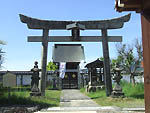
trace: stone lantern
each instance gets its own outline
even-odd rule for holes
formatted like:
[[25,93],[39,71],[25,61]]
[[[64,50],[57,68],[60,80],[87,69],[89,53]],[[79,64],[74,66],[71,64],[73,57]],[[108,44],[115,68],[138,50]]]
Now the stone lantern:
[[42,70],[38,68],[38,63],[36,60],[35,62],[34,65],[35,63],[34,68],[31,69],[31,70],[33,73],[31,79],[31,91],[30,96],[41,96],[41,94],[39,88],[38,89],[40,77],[39,76],[39,72]]
[[117,67],[113,69],[114,73],[114,76],[111,78],[113,79],[115,83],[115,87],[113,89],[112,93],[112,97],[124,97],[124,93],[122,91],[122,87],[120,85],[120,81],[122,78],[121,73],[122,69],[118,68],[118,66],[115,66]]

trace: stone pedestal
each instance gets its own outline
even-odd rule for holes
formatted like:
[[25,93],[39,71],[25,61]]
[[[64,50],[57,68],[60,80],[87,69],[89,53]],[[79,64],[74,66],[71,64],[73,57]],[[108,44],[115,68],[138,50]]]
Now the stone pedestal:
[[87,92],[96,92],[96,87],[92,86],[93,85],[88,85],[86,89]]
[[30,94],[30,96],[41,96],[40,90],[39,89],[35,83],[32,87],[31,91],[32,91]]
[[86,88],[86,92],[95,92],[99,90],[102,90],[106,87],[103,85],[99,86],[87,86]]
[[99,90],[102,90],[106,87],[103,85],[98,85],[96,86],[92,85],[89,83],[90,84],[86,86],[86,92],[95,92]]
[[32,92],[31,91],[30,96],[41,96],[41,92]]
[[112,97],[116,98],[120,97],[124,97],[124,92],[123,94],[122,89],[120,85],[118,84],[117,83],[113,89],[112,96]]

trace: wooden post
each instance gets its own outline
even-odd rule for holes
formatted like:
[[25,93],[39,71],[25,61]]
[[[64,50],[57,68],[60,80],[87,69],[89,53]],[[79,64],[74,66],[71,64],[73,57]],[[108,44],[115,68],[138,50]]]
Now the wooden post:
[[145,94],[144,92],[145,96],[145,113],[150,113],[150,97],[149,99],[150,93],[150,49],[149,51],[150,45],[150,18],[149,20],[143,16],[141,17],[142,23],[142,37],[143,47],[143,51],[144,67],[144,84]]
[[92,85],[92,68],[90,68],[90,85]]
[[102,40],[103,50],[104,64],[104,71],[105,83],[106,95],[109,96],[111,95],[112,89],[112,84],[110,72],[110,66],[109,51],[108,44],[107,33],[107,29],[102,29],[102,38],[103,36]]
[[43,33],[42,44],[42,58],[41,62],[42,60],[41,65],[41,70],[42,68],[41,73],[41,96],[45,96],[46,81],[46,77],[47,71],[46,72],[47,61],[47,57],[48,43],[47,39],[49,34],[49,29],[43,29]]
[[10,99],[11,93],[11,89],[12,88],[8,87],[8,99]]
[[101,69],[100,67],[99,74],[99,81],[102,82],[102,76]]

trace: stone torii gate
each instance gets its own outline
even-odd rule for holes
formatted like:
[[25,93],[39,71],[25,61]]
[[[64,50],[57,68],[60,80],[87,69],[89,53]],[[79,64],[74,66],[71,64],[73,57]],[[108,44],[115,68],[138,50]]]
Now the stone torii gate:
[[[87,21],[57,21],[49,20],[51,21],[45,20],[41,20],[25,16],[20,14],[20,16],[21,22],[26,23],[29,29],[42,29],[43,31],[43,36],[29,36],[28,38],[28,42],[42,42],[42,57],[41,70],[42,68],[41,75],[41,93],[43,97],[45,95],[46,79],[46,74],[47,56],[48,42],[102,42],[103,49],[104,65],[105,84],[106,90],[106,95],[109,96],[111,95],[112,89],[112,85],[110,71],[110,63],[108,46],[108,42],[121,42],[122,40],[122,36],[108,36],[107,34],[107,30],[114,29],[118,29],[123,27],[124,23],[124,22],[128,22],[130,18],[130,14],[123,16],[122,17],[108,20]],[[71,30],[72,32],[72,36],[49,36],[49,30],[65,30],[63,29]],[[80,30],[101,30],[102,34],[102,36],[80,36]]]

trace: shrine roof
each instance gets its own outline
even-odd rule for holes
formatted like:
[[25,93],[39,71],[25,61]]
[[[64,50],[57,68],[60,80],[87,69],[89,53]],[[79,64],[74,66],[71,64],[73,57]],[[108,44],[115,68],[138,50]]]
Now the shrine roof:
[[84,49],[82,45],[80,44],[55,44],[55,46],[53,48],[53,52],[52,56],[53,62],[82,62],[80,61],[85,60]]
[[127,11],[136,11],[138,13],[148,10],[150,10],[150,1],[148,0],[116,0],[116,2],[115,7],[118,12]]
[[98,59],[94,61],[87,64],[85,67],[90,68],[103,68],[103,61],[102,61]]

